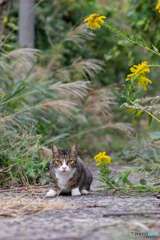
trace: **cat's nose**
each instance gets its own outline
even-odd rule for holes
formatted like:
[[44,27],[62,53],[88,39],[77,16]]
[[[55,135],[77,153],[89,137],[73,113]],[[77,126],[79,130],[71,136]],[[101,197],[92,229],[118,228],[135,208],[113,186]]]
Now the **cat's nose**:
[[63,170],[67,169],[65,168],[67,167],[62,167]]

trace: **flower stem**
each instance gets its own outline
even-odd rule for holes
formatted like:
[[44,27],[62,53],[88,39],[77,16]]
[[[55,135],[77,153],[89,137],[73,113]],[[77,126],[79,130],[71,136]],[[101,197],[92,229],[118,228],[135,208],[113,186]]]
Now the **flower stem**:
[[[145,112],[154,118],[154,119],[160,123],[160,120],[152,114],[146,110],[142,110]],[[135,106],[139,107],[139,105],[135,104],[134,103],[134,102],[129,99],[130,102]]]
[[128,41],[138,45],[145,48],[155,54],[159,56],[160,56],[160,53],[156,52],[148,47],[141,44],[135,40],[131,39],[131,38],[126,36],[125,33],[120,30],[119,30],[116,28],[106,23],[103,24],[103,25],[115,32],[115,33]]

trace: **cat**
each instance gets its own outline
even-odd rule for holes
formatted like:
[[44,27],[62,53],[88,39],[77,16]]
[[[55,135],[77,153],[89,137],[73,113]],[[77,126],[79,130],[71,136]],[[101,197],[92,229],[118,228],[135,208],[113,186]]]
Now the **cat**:
[[52,159],[50,163],[50,190],[47,192],[46,197],[54,197],[61,192],[67,193],[71,193],[72,196],[78,196],[82,194],[88,194],[88,192],[93,179],[90,170],[85,166],[80,158],[77,154],[77,145],[75,144],[68,150],[58,148],[54,143],[52,146]]

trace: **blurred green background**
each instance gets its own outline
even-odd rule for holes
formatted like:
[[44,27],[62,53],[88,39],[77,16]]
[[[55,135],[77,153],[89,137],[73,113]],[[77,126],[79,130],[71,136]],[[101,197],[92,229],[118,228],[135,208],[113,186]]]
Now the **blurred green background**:
[[[6,1],[1,2],[0,9],[1,13],[0,46],[1,53],[0,60],[0,130],[1,134],[0,151],[0,168],[7,168],[12,165],[13,172],[7,173],[7,177],[17,182],[22,176],[31,179],[40,177],[39,172],[48,169],[48,161],[37,154],[37,147],[45,146],[51,148],[52,141],[62,148],[69,148],[72,144],[77,143],[79,152],[83,160],[93,163],[93,157],[100,152],[105,152],[112,157],[113,163],[117,162],[126,163],[141,157],[145,161],[159,159],[157,153],[149,139],[148,133],[158,129],[158,124],[154,121],[149,127],[147,116],[141,117],[135,115],[134,119],[131,111],[120,108],[124,101],[120,96],[127,75],[131,66],[146,61],[150,63],[159,62],[157,57],[150,52],[117,38],[114,34],[104,27],[93,31],[87,28],[83,21],[91,14],[103,12],[103,16],[106,16],[106,21],[118,28],[124,29],[130,33],[135,32],[144,38],[150,47],[153,43],[158,49],[160,41],[159,27],[160,23],[160,17],[156,9],[156,2],[150,0],[145,2],[141,0],[117,0],[113,1],[105,0],[63,0],[35,1],[33,8],[22,16],[27,22],[27,16],[32,12],[36,21],[30,24],[34,26],[34,49],[30,48],[21,49],[23,44],[19,41],[20,31],[25,30],[20,28],[20,7],[21,1]],[[148,87],[147,96],[159,95],[159,69],[151,71],[148,77],[154,83]],[[2,183],[6,182],[6,175],[0,173],[2,177]]]

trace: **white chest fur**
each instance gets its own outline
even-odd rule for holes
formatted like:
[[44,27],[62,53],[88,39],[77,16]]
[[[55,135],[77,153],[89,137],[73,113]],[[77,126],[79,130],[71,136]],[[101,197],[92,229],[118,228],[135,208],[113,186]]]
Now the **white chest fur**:
[[75,171],[73,170],[74,171],[66,172],[59,172],[57,171],[55,172],[57,180],[57,184],[60,189],[67,190],[66,185],[68,183],[69,179],[71,179],[74,174]]

